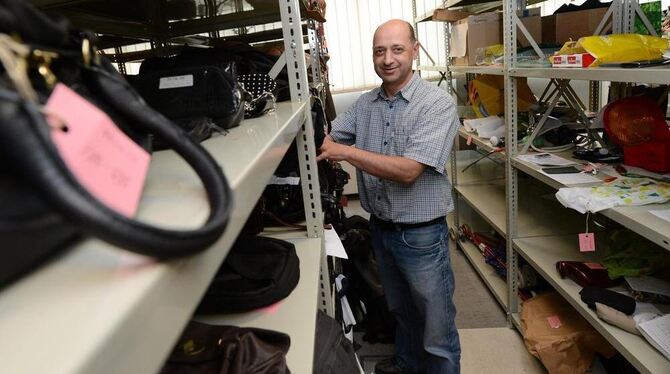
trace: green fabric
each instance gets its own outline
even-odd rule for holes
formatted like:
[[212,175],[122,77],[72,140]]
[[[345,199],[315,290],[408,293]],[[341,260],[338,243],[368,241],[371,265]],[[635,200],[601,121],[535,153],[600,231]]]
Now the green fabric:
[[670,253],[650,242],[641,238],[636,234],[627,230],[612,230],[608,236],[608,243],[609,255],[604,258],[603,263],[607,268],[610,279],[616,279],[620,277],[636,277],[644,275],[652,275],[670,281]]

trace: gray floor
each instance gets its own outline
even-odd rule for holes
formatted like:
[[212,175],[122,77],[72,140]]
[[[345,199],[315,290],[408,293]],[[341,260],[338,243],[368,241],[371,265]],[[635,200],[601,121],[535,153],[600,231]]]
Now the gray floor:
[[[489,329],[480,331],[490,333],[492,328],[501,328],[512,331],[507,327],[505,314],[490,292],[481,280],[464,255],[454,244],[450,243],[452,266],[454,273],[456,285],[454,299],[457,309],[456,324],[459,330],[472,329]],[[355,339],[362,347],[357,352],[366,373],[372,373],[376,362],[393,354],[393,345],[371,344],[362,341],[361,334],[356,333]],[[351,200],[345,210],[347,216],[358,215],[368,218],[369,214],[364,211],[357,200]],[[473,331],[468,331],[465,335],[470,336]],[[497,334],[506,332],[501,332],[496,330]],[[462,330],[461,335],[465,337]]]

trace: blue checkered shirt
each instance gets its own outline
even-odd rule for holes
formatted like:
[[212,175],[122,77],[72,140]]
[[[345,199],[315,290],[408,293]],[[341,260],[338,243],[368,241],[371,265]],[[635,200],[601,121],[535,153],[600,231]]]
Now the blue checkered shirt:
[[349,145],[356,144],[357,148],[381,154],[408,158],[428,166],[411,186],[379,178],[357,169],[358,189],[362,207],[368,212],[383,220],[399,223],[417,223],[429,221],[442,216],[453,210],[451,187],[446,171],[447,162],[459,124],[455,102],[445,91],[428,83],[415,73],[411,81],[392,98],[387,98],[380,87],[364,94],[344,113],[339,115],[333,123],[331,135],[336,142]]

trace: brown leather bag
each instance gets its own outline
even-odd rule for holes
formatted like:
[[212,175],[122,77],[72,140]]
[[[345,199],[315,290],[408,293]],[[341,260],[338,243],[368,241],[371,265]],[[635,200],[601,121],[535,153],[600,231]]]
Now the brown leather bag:
[[290,374],[286,361],[286,357],[290,344],[290,337],[284,333],[254,328],[244,328],[232,326],[216,326],[192,321],[186,328],[161,371],[161,374]]

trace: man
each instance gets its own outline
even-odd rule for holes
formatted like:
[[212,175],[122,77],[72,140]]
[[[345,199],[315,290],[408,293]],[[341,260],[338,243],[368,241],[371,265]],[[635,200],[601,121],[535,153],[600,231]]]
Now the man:
[[375,71],[383,82],[380,87],[362,95],[350,109],[335,120],[331,134],[324,142],[318,159],[345,160],[357,167],[359,195],[362,207],[371,214],[370,226],[373,245],[389,307],[396,320],[396,356],[378,363],[375,368],[376,374],[397,373],[458,373],[460,369],[460,345],[454,321],[456,312],[453,302],[454,280],[448,252],[448,236],[445,216],[453,207],[451,187],[444,169],[459,125],[454,101],[446,92],[426,82],[411,70],[419,49],[412,26],[403,20],[391,20],[379,26],[374,35],[373,56]]

